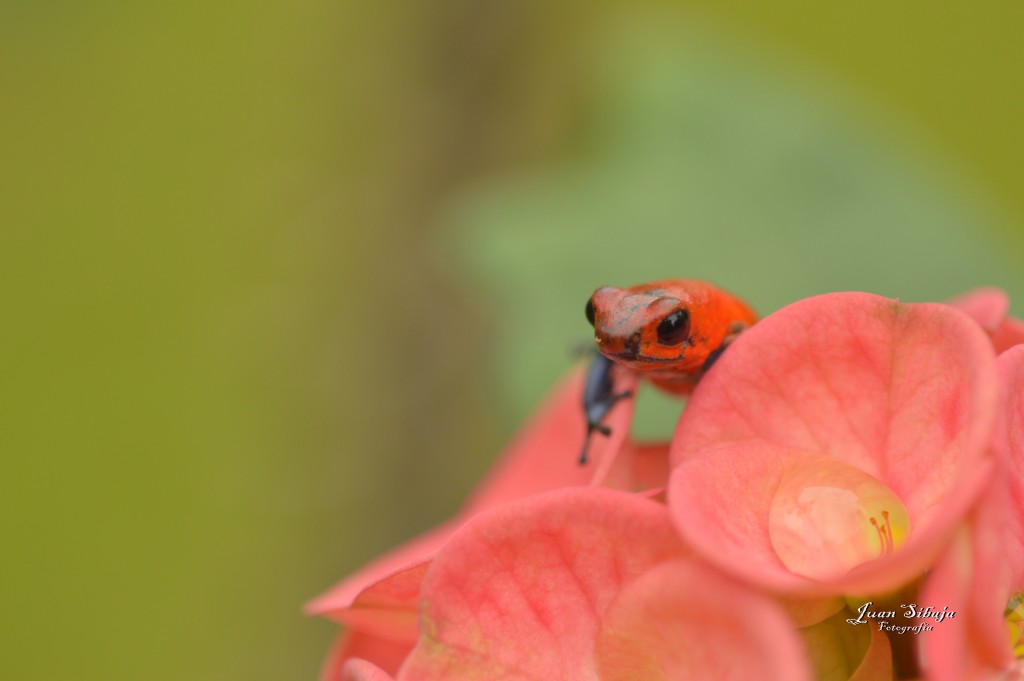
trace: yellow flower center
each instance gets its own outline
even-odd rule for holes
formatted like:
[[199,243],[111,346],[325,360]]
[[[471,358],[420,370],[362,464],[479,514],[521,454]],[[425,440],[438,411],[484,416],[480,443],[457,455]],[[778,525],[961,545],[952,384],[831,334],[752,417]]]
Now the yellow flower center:
[[1010,643],[1015,657],[1019,659],[1024,659],[1024,605],[1022,605],[1022,594],[1017,594],[1009,601],[1004,618]]
[[824,456],[811,455],[797,458],[785,471],[772,503],[769,516],[769,537],[780,561],[792,572],[816,579],[838,578],[858,565],[891,554],[905,543],[910,530],[910,522],[905,508],[894,492],[878,479],[859,469]]

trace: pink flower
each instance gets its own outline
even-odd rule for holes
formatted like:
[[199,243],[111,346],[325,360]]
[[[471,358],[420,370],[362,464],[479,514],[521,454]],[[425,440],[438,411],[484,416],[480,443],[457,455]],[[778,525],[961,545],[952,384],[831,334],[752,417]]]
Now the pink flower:
[[[929,681],[982,680],[1020,672],[1024,617],[1004,613],[1024,587],[1024,346],[1024,324],[1007,316],[1007,296],[997,289],[979,289],[945,304],[905,304],[865,293],[830,294],[800,301],[765,318],[738,338],[693,392],[670,445],[639,446],[627,437],[633,401],[622,402],[611,414],[612,437],[594,439],[591,467],[575,464],[586,429],[580,403],[582,375],[575,372],[542,407],[456,518],[376,561],[310,604],[309,611],[336,619],[345,629],[324,670],[324,680],[541,679],[843,679],[867,681],[921,676]],[[900,603],[900,598],[959,612],[916,638],[850,624],[859,602]],[[635,374],[617,374],[617,390],[635,388]]]
[[950,307],[932,304],[907,305],[868,294],[846,292],[807,299],[778,311],[742,335],[701,383],[680,420],[671,450],[673,468],[668,498],[681,536],[710,561],[744,580],[780,592],[821,595],[883,592],[900,586],[926,570],[988,482],[992,466],[987,450],[996,408],[994,356],[988,341],[976,324]]

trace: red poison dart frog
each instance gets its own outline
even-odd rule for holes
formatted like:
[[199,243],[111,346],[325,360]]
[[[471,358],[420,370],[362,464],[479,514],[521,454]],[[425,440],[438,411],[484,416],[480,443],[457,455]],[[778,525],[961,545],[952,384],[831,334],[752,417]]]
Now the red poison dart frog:
[[612,431],[602,422],[615,403],[631,395],[627,392],[614,392],[612,369],[615,364],[638,373],[663,390],[678,396],[687,396],[734,338],[758,319],[746,302],[706,282],[697,280],[669,279],[623,289],[611,287],[598,288],[586,303],[586,317],[593,327],[598,351],[590,367],[584,387],[583,404],[587,422],[587,434],[579,462],[585,465],[590,438],[594,430],[607,436]]

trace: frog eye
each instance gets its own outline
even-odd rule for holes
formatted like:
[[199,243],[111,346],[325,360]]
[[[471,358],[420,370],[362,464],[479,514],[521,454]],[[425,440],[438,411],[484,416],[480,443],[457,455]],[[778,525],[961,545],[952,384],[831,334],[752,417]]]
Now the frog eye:
[[587,302],[585,310],[586,317],[591,326],[595,325],[596,312],[593,300],[593,298],[589,298]]
[[688,310],[682,309],[674,312],[663,319],[659,324],[656,331],[658,343],[665,346],[678,345],[684,341],[689,337],[690,329],[690,316]]

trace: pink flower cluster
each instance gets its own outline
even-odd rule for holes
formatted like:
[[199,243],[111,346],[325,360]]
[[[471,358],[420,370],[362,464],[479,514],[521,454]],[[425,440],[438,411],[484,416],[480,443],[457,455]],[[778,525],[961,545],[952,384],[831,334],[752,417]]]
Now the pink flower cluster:
[[[594,440],[590,467],[575,463],[585,429],[580,404],[582,373],[574,373],[553,393],[456,518],[367,566],[310,604],[307,611],[337,620],[344,629],[324,668],[323,679],[332,681],[537,679],[542,681],[720,679],[925,679],[929,681],[1024,678],[1024,375],[1024,324],[1007,316],[1008,302],[1002,291],[984,288],[945,304],[906,304],[864,293],[835,293],[803,300],[772,314],[740,336],[693,392],[670,443],[640,446],[627,436],[633,401],[621,402],[611,413],[612,437]],[[622,372],[617,389],[630,388],[635,377]]]

